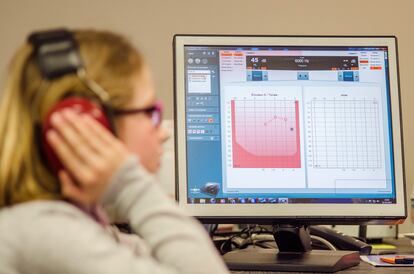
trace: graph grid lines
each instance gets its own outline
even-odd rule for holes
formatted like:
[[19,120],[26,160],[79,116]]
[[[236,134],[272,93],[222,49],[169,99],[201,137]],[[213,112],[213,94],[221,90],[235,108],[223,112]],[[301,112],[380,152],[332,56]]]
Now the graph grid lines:
[[300,168],[301,164],[300,155],[299,104],[296,100],[244,100],[231,100],[233,164],[233,168]]
[[314,168],[347,169],[376,169],[381,167],[381,151],[380,128],[379,114],[378,109],[379,105],[377,99],[367,99],[315,99],[310,102],[311,106],[312,160]]

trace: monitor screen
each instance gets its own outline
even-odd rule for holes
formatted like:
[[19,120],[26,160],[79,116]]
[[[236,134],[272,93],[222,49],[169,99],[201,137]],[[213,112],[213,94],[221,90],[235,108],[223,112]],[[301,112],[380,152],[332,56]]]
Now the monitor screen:
[[178,197],[180,205],[189,209],[197,217],[294,217],[312,218],[357,217],[397,219],[405,215],[405,205],[397,62],[395,37],[281,37],[175,36],[176,126]]

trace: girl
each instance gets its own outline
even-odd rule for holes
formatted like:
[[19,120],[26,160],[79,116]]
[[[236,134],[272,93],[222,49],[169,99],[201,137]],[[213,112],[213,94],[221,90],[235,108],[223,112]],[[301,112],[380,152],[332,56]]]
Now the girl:
[[[165,130],[160,126],[161,109],[156,102],[154,89],[150,73],[140,54],[124,37],[108,32],[78,30],[73,32],[47,32],[40,35],[46,41],[51,37],[59,38],[62,34],[67,38],[39,49],[35,36],[17,52],[13,60],[0,108],[0,273],[111,273],[229,273],[203,229],[198,223],[183,213],[162,191],[152,175],[159,167],[162,143],[167,137]],[[103,97],[114,112],[113,125],[117,138],[88,114],[82,114],[70,107],[54,112],[50,118],[51,127],[45,134],[46,140],[56,153],[64,167],[55,175],[45,163],[39,148],[37,126],[43,126],[48,112],[57,102],[68,96],[77,96],[102,102]],[[40,60],[39,54],[48,54],[51,49],[64,54],[68,43],[74,43],[76,52],[69,51],[67,60],[75,62],[76,71],[65,71],[57,75],[45,69],[45,60]],[[139,239],[133,246],[125,244],[119,233],[111,231],[100,206],[111,216],[111,221],[128,220]]]

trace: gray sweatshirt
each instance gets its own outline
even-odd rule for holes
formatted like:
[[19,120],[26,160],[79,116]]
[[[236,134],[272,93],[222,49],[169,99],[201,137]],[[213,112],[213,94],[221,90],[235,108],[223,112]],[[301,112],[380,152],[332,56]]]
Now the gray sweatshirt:
[[82,274],[126,274],[139,273],[162,274],[167,273],[216,274],[228,272],[202,226],[184,213],[163,192],[153,176],[140,167],[135,158],[131,156],[114,176],[101,202],[116,220],[129,220],[133,229],[140,238],[141,244],[134,245],[134,249],[122,243],[107,229],[77,207],[62,201],[40,201],[28,202],[0,210],[0,274],[28,273],[33,274],[67,274],[71,273]]

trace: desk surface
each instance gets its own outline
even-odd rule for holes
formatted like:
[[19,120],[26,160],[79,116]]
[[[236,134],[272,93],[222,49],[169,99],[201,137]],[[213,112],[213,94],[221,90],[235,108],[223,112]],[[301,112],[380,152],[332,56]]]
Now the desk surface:
[[[369,273],[388,274],[392,274],[396,273],[400,274],[405,273],[414,273],[414,267],[407,268],[405,267],[375,267],[365,262],[361,261],[359,265],[336,273],[341,274],[364,274]],[[411,245],[409,240],[404,238],[405,239],[393,240],[389,240],[385,242],[396,245],[398,248],[398,253],[403,254],[414,254],[414,247]],[[269,274],[284,273],[282,274],[291,273],[306,273],[304,272],[280,272],[246,271],[232,271],[232,273],[244,274],[265,273]]]

